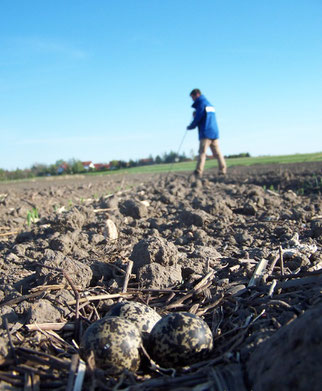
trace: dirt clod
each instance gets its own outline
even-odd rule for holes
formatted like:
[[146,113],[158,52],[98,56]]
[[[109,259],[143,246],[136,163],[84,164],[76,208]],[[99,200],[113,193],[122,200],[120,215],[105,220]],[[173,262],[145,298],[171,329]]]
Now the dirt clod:
[[160,237],[152,237],[147,239],[143,239],[137,243],[134,247],[130,258],[134,261],[133,270],[136,273],[142,266],[154,263],[157,263],[164,266],[171,266],[177,264],[178,258],[179,256],[178,251],[174,245],[174,244]]
[[180,283],[182,279],[181,268],[179,265],[165,267],[157,263],[153,263],[142,266],[139,270],[137,275],[139,283],[142,288],[149,288],[153,289],[173,287]]
[[320,361],[322,354],[322,304],[312,309],[308,310],[300,317],[288,325],[281,328],[270,338],[259,346],[251,356],[247,366],[249,379],[252,385],[254,391],[267,391],[277,389],[283,391],[304,391],[308,390],[319,391],[322,383],[322,375]]
[[146,216],[148,212],[147,208],[145,205],[138,201],[132,200],[126,200],[119,203],[119,208],[121,212],[124,216],[129,216],[134,218],[135,219],[141,219],[141,218]]

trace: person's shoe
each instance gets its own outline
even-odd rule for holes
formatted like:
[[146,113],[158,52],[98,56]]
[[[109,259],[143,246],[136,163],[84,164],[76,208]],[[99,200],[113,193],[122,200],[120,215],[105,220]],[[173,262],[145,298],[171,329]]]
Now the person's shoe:
[[194,174],[195,178],[199,178],[199,180],[202,176],[202,174],[196,170],[193,172],[193,176]]

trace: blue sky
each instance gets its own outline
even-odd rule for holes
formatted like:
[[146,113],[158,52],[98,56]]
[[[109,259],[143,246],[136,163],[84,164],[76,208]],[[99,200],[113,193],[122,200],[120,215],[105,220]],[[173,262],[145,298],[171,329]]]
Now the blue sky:
[[[105,162],[115,159],[125,160],[142,158],[177,150],[192,115],[190,91],[199,87],[216,108],[222,153],[227,154],[250,152],[253,156],[314,152],[322,151],[322,0],[233,0],[229,1],[215,0],[67,0],[0,0],[0,168],[10,169],[30,167],[34,163],[53,163],[59,159],[75,159]],[[197,130],[187,133],[182,149],[189,155],[192,149],[196,154],[198,146]]]

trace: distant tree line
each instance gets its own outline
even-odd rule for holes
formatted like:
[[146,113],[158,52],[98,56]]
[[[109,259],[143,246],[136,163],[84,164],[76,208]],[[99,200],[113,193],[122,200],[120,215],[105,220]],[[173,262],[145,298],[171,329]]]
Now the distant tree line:
[[[67,162],[63,160],[59,160],[55,163],[50,165],[36,163],[30,168],[26,169],[6,170],[0,168],[0,181],[8,180],[25,179],[37,177],[58,175],[61,173],[68,174],[73,174],[85,172],[83,165],[81,161],[74,159],[72,159]],[[60,168],[62,171],[60,172]]]
[[229,159],[232,158],[240,158],[251,157],[251,156],[248,152],[246,153],[242,153],[230,155],[225,156],[225,158]]
[[187,158],[185,154],[178,154],[172,151],[165,153],[161,156],[157,155],[154,159],[151,154],[147,159],[130,160],[127,162],[123,160],[113,160],[106,164],[95,164],[91,167],[87,168],[82,161],[75,159],[71,159],[67,161],[61,159],[52,164],[49,165],[37,163],[33,164],[31,168],[26,169],[6,170],[0,168],[0,181],[32,178],[36,177],[53,176],[65,174],[80,174],[92,171],[102,171],[115,170],[123,168],[128,168],[149,165],[184,161],[191,160]]
[[[92,162],[83,162],[76,159],[71,159],[67,161],[61,159],[50,165],[35,163],[32,167],[27,169],[5,170],[0,168],[0,181],[8,180],[25,179],[37,177],[52,176],[67,174],[80,174],[92,171],[100,171],[117,170],[123,168],[127,168],[150,165],[189,161],[194,160],[194,155],[192,150],[188,158],[185,153],[179,154],[173,151],[171,151],[162,155],[158,155],[154,158],[151,154],[148,158],[143,159],[133,160],[132,159],[127,162],[123,160],[113,160],[106,164],[92,164]],[[224,157],[228,159],[233,158],[250,157],[250,153],[241,153],[236,155],[229,155]],[[90,167],[86,163],[91,163]]]

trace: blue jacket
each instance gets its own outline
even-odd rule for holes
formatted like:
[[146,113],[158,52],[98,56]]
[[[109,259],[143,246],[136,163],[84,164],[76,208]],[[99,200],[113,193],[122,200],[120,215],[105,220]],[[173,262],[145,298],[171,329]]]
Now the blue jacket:
[[196,99],[192,105],[193,108],[196,109],[195,117],[187,129],[195,129],[198,125],[199,135],[199,140],[207,138],[208,139],[219,139],[219,132],[215,114],[215,110],[214,108],[204,95],[202,95]]

